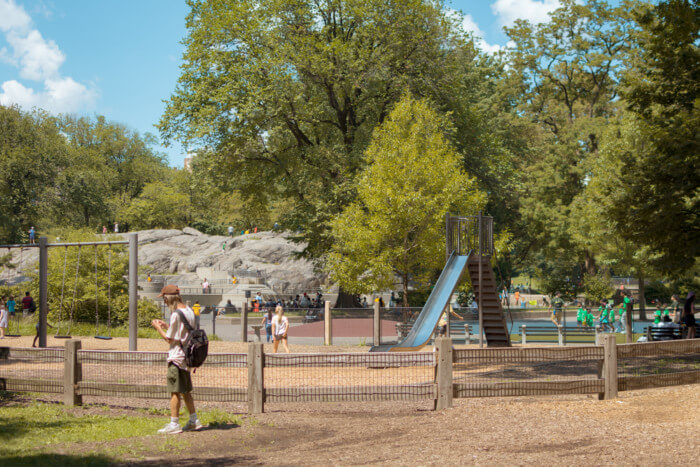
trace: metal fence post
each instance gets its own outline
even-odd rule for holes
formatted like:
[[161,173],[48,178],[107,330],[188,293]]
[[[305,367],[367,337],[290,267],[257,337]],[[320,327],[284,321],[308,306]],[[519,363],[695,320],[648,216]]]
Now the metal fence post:
[[330,301],[327,300],[325,303],[324,318],[324,345],[328,345],[328,346],[332,345],[332,321]]
[[48,241],[47,237],[43,236],[39,238],[39,321],[39,348],[47,348],[47,324],[48,302]]
[[521,325],[521,344],[526,346],[527,342],[526,325]]
[[246,300],[243,306],[241,313],[240,321],[241,329],[241,342],[248,342],[248,337],[247,333],[248,329],[248,305]]
[[557,326],[558,338],[558,345],[560,346],[564,346],[564,340],[563,336],[562,327],[561,326]]
[[81,341],[77,340],[69,340],[65,342],[64,359],[64,379],[63,383],[64,389],[64,404],[71,407],[82,405],[82,397],[79,393],[78,389],[78,385],[82,378],[82,371],[81,366],[78,362],[78,351],[81,347]]
[[248,403],[248,414],[259,414],[264,412],[264,359],[263,346],[262,342],[252,342],[248,344],[248,356],[247,360],[248,372],[248,389],[247,393]]
[[215,306],[212,312],[212,335],[215,335],[216,333],[216,319],[218,311],[216,307]]
[[128,284],[129,308],[129,351],[137,351],[138,327],[138,234],[132,233],[128,235],[129,249]]
[[436,380],[437,384],[437,397],[435,403],[435,409],[440,410],[453,407],[453,359],[452,338],[442,337],[437,339],[435,344],[437,352]]
[[375,301],[373,305],[374,309],[373,326],[373,345],[378,346],[376,345],[381,345],[381,325],[380,306],[379,302]]
[[607,334],[603,337],[604,355],[602,372],[602,376],[604,380],[604,393],[599,394],[599,399],[607,400],[616,398],[618,395],[618,367],[617,360],[616,337],[614,334]]

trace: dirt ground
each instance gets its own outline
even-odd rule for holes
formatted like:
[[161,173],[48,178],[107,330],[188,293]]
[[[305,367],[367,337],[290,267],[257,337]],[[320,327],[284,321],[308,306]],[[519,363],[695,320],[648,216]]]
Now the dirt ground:
[[[242,426],[227,426],[176,435],[180,449],[172,454],[153,455],[143,448],[164,435],[112,442],[110,448],[125,447],[128,454],[121,458],[126,465],[263,465],[348,465],[371,464],[407,465],[672,465],[697,465],[698,442],[697,429],[700,424],[700,411],[689,409],[700,405],[700,384],[621,393],[617,400],[601,401],[589,396],[554,396],[455,400],[454,408],[434,413],[428,403],[343,403],[267,405],[267,413],[253,417],[242,414]],[[73,453],[94,451],[95,445],[73,445],[58,450]],[[243,407],[231,405],[226,410],[242,412]],[[121,414],[126,409],[114,408]]]

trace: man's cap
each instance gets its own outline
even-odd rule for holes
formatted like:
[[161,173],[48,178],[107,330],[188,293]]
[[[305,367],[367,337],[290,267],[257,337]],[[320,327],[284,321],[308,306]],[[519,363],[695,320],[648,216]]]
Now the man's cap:
[[181,294],[179,289],[176,285],[172,284],[168,284],[163,287],[159,296],[157,297],[162,297],[165,295],[177,295]]

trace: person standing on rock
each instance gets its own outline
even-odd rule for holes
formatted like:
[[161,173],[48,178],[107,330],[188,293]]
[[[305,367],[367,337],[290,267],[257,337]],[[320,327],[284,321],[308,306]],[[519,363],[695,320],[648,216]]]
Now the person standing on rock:
[[210,285],[206,278],[205,277],[202,283],[201,282],[202,289],[202,293],[205,294],[209,293]]
[[233,226],[229,226],[228,229],[228,233],[229,237],[233,237],[234,230]]

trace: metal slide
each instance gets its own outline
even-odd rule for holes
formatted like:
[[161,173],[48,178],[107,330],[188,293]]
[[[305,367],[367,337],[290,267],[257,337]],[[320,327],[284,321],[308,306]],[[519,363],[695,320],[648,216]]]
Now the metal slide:
[[402,341],[395,345],[381,345],[372,347],[369,352],[418,351],[428,343],[443,312],[449,303],[450,298],[458,284],[468,262],[469,256],[458,255],[453,252],[447,262],[427,301],[409,333]]

